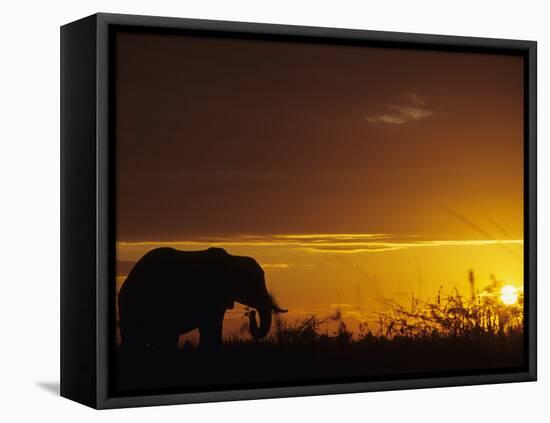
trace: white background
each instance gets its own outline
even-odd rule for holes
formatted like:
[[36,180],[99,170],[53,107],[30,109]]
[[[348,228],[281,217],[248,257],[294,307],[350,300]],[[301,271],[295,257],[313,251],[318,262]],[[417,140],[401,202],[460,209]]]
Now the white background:
[[[294,421],[335,422],[350,419],[357,421],[455,422],[482,421],[515,422],[532,418],[536,422],[547,421],[550,414],[549,399],[549,368],[543,356],[548,352],[548,336],[541,332],[548,328],[547,289],[550,229],[546,216],[549,212],[550,150],[548,145],[550,105],[548,95],[550,68],[550,27],[544,1],[427,1],[421,0],[353,1],[219,0],[186,1],[140,0],[22,1],[3,2],[0,44],[0,102],[2,109],[0,124],[0,258],[0,420],[7,422],[44,420],[49,421],[160,421]],[[97,412],[57,396],[59,374],[59,26],[98,11],[334,27],[537,40],[539,44],[539,328],[539,382],[529,383],[346,395],[148,408]]]

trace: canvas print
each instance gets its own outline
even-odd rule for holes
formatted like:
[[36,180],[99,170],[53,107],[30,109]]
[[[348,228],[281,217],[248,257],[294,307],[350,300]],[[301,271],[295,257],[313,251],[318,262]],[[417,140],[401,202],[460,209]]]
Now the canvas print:
[[373,46],[204,34],[118,31],[114,39],[116,256],[116,273],[113,277],[112,347],[114,359],[112,387],[114,393],[189,392],[256,387],[291,386],[513,371],[524,365],[524,60],[516,55]]

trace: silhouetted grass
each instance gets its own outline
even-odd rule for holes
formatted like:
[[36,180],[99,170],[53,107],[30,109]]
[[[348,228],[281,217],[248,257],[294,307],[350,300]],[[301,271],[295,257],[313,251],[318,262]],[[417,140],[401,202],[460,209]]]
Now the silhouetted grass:
[[517,303],[510,305],[506,305],[501,302],[498,288],[500,283],[492,277],[492,283],[480,291],[475,289],[475,282],[472,271],[469,276],[470,286],[470,296],[465,296],[456,288],[446,296],[441,287],[435,299],[424,301],[411,295],[410,307],[405,307],[393,300],[387,300],[388,311],[378,313],[380,330],[377,335],[383,335],[390,338],[396,336],[416,339],[421,338],[437,338],[446,337],[476,339],[509,336],[520,336],[523,332],[523,293],[519,292]]
[[[424,300],[412,296],[409,305],[405,306],[393,300],[385,300],[385,311],[378,313],[378,327],[371,330],[368,325],[361,325],[357,334],[349,331],[340,313],[324,318],[314,315],[292,321],[276,319],[269,335],[263,340],[243,339],[238,330],[226,337],[221,351],[206,353],[189,342],[177,352],[167,357],[149,353],[138,356],[123,356],[119,350],[117,360],[117,387],[128,390],[173,388],[195,390],[215,389],[225,385],[256,386],[296,383],[301,384],[355,380],[372,380],[396,377],[476,372],[517,368],[523,366],[523,296],[521,292],[515,305],[503,305],[497,294],[499,285],[496,280],[480,291],[476,290],[473,272],[470,277],[470,295],[465,296],[456,289],[446,295],[441,288],[436,298]],[[323,329],[328,320],[337,324],[337,328],[331,332]]]

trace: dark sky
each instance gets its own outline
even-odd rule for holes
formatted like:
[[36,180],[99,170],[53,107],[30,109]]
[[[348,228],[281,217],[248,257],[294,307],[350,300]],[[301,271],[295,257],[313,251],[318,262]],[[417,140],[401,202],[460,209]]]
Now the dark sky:
[[441,239],[484,238],[476,228],[490,221],[511,237],[522,238],[523,61],[521,57],[244,40],[122,33],[117,38],[117,69],[118,239],[123,241],[187,239],[200,236],[291,233],[385,233],[423,236]]

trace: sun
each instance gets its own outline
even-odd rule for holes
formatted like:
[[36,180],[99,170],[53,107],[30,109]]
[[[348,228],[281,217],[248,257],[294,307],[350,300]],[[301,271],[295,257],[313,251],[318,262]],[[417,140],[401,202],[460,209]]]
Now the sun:
[[512,305],[516,303],[518,299],[518,291],[514,286],[510,285],[506,285],[501,288],[500,293],[500,298],[502,302],[506,305]]

